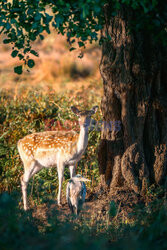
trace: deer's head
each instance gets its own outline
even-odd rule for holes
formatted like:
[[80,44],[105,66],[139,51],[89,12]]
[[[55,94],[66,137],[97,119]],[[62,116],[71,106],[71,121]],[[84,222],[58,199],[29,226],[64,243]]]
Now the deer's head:
[[79,122],[80,126],[82,126],[86,128],[87,127],[89,127],[91,120],[91,116],[96,113],[96,112],[98,108],[98,106],[92,106],[94,107],[90,110],[86,110],[80,111],[77,107],[73,106],[72,105],[71,109],[73,112],[74,113],[79,117]]

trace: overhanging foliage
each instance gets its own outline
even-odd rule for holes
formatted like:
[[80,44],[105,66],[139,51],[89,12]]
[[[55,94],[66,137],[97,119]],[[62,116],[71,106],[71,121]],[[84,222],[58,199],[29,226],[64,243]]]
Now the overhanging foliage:
[[[136,18],[131,25],[136,29],[146,29],[150,32],[154,32],[157,40],[167,41],[166,34],[167,12],[167,8],[163,0],[115,0],[80,0],[76,1],[72,0],[67,1],[65,0],[60,0],[56,1],[52,0],[4,0],[0,2],[0,34],[4,33],[7,37],[2,42],[6,44],[13,44],[11,56],[13,57],[17,57],[26,65],[31,68],[35,65],[34,61],[30,58],[31,54],[37,56],[39,55],[36,51],[32,50],[31,43],[37,39],[37,38],[44,39],[43,31],[49,32],[52,25],[57,31],[63,35],[66,34],[71,50],[75,49],[74,42],[77,40],[79,48],[85,46],[86,41],[92,42],[98,40],[98,33],[102,28],[105,21],[103,14],[103,5],[110,1],[110,11],[114,17],[123,6],[136,12]],[[15,73],[22,74],[22,65],[15,67]]]

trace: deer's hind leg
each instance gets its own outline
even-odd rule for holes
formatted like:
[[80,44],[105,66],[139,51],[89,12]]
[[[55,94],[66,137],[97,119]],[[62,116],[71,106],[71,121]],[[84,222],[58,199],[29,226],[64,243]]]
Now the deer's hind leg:
[[33,175],[39,171],[40,171],[41,167],[37,162],[33,160],[33,161],[28,162],[24,163],[24,173],[21,177],[21,186],[22,190],[23,202],[24,209],[25,211],[28,210],[27,192],[27,189],[28,183],[30,179]]

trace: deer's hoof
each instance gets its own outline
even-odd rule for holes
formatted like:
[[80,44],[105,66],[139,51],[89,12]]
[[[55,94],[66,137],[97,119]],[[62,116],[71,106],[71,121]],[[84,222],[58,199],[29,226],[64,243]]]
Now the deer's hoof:
[[62,205],[59,201],[58,203],[58,206],[61,207],[62,207]]

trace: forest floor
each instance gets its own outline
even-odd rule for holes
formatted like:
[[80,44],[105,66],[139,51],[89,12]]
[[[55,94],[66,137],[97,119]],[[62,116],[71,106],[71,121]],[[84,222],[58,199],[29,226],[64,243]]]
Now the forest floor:
[[92,226],[96,226],[98,222],[109,222],[109,217],[110,205],[113,201],[116,206],[116,212],[115,219],[120,219],[124,223],[133,223],[133,216],[129,216],[134,213],[133,208],[135,211],[136,206],[143,205],[152,200],[138,195],[132,191],[124,187],[120,188],[115,188],[114,190],[104,189],[99,185],[93,191],[87,190],[87,193],[85,203],[78,217],[72,216],[64,195],[62,198],[62,205],[60,208],[57,204],[56,198],[50,205],[50,202],[41,204],[35,207],[31,207],[33,216],[43,221],[47,226],[48,220],[52,213],[56,213],[60,221],[64,221],[69,220],[67,221],[75,220],[78,222],[83,220],[88,221]]

